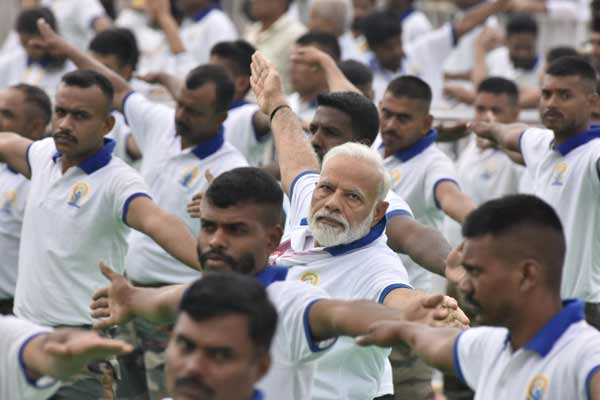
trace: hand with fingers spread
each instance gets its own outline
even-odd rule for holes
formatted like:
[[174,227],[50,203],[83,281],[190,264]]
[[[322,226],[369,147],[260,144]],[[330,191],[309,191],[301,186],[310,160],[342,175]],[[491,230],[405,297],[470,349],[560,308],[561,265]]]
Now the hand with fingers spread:
[[251,71],[252,69],[251,82],[252,88],[256,96],[258,105],[263,113],[269,116],[277,107],[288,104],[283,90],[283,86],[281,78],[275,67],[259,52],[255,52],[252,58]]
[[129,306],[129,301],[136,289],[124,276],[114,272],[104,261],[100,261],[100,269],[103,275],[110,281],[110,285],[95,292],[93,296],[93,301],[90,308],[94,310],[91,314],[93,318],[104,318],[93,325],[95,329],[102,329],[117,325],[123,324],[134,318]]

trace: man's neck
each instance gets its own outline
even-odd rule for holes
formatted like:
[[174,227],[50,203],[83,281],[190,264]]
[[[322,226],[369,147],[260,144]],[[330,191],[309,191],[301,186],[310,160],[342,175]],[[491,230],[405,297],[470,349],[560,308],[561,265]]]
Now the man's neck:
[[529,301],[525,306],[520,308],[516,315],[511,316],[512,320],[507,324],[511,337],[511,346],[513,351],[517,351],[528,343],[562,308],[562,302],[559,296],[547,296],[543,298],[536,298],[535,301]]
[[284,11],[283,13],[270,17],[264,19],[260,21],[261,23],[261,31],[265,31],[272,27],[285,13]]
[[83,155],[77,156],[72,158],[67,155],[62,154],[62,173],[64,174],[70,168],[76,166],[80,164],[86,160],[91,157],[102,149],[103,145],[102,145],[90,151]]
[[554,130],[554,138],[555,136],[554,143],[556,145],[560,145],[564,143],[576,135],[584,132],[590,129],[590,122],[586,120],[586,123],[578,127],[576,127],[571,130],[559,132]]
[[194,147],[202,143],[204,143],[214,138],[218,135],[218,130],[216,130],[212,135],[204,137],[191,139],[183,136],[181,136],[181,149],[184,150],[188,148]]

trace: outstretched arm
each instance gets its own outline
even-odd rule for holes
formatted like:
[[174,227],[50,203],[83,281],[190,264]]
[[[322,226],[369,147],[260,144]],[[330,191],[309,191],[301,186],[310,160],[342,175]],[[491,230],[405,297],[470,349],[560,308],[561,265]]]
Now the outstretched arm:
[[477,207],[468,195],[460,191],[458,185],[450,181],[445,181],[438,184],[435,188],[435,197],[437,200],[444,213],[459,223],[463,223],[469,213]]
[[511,0],[493,0],[491,1],[487,1],[473,8],[468,12],[459,20],[453,24],[454,31],[457,39],[458,39],[478,26],[484,23],[487,18],[500,12],[507,10]]
[[165,72],[151,72],[137,77],[140,78],[139,79],[151,84],[158,84],[163,86],[169,93],[173,99],[176,99],[183,86],[183,81],[175,76]]
[[251,83],[261,111],[271,117],[271,127],[274,139],[281,172],[281,180],[285,191],[289,195],[292,182],[299,174],[308,170],[320,170],[319,163],[317,157],[304,134],[301,121],[295,113],[290,109],[283,91],[282,81],[275,67],[267,61],[258,51],[253,57]]
[[371,345],[375,345],[383,347],[390,347],[401,343],[405,343],[409,346],[428,364],[438,369],[450,372],[455,373],[453,352],[456,339],[462,330],[455,328],[448,328],[431,327],[423,324],[410,322],[399,322],[385,321],[374,324],[370,329],[368,334],[356,339],[356,343],[363,346]]
[[520,144],[520,140],[521,134],[529,127],[525,124],[520,123],[510,124],[506,124],[482,122],[472,122],[469,126],[472,132],[481,137],[492,141],[496,143],[504,149],[514,152],[521,153]]
[[0,162],[4,162],[27,178],[31,178],[31,172],[27,158],[27,148],[32,142],[31,140],[23,137],[15,133],[7,132],[0,132]]
[[100,262],[100,269],[104,276],[110,281],[110,285],[95,292],[91,306],[93,318],[103,318],[94,325],[94,329],[104,329],[116,325],[122,325],[134,318],[139,317],[155,323],[169,323],[175,321],[180,300],[189,285],[175,285],[158,288],[147,288],[135,287],[123,276],[111,270],[104,262]]

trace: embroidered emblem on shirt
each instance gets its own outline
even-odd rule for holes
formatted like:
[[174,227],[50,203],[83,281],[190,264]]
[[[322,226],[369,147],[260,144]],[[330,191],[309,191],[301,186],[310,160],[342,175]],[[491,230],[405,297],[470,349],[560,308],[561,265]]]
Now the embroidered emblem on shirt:
[[79,182],[73,186],[69,200],[67,205],[79,208],[82,203],[86,198],[89,192],[89,186],[84,182]]
[[552,177],[552,182],[551,184],[555,186],[563,186],[568,167],[566,162],[562,162],[560,163],[555,166]]
[[4,212],[8,212],[13,208],[15,203],[16,203],[16,192],[12,190],[4,193],[2,197],[2,201],[0,203],[0,211]]
[[390,175],[394,184],[398,183],[400,180],[402,175],[400,170],[399,169],[395,169],[390,172]]
[[548,378],[543,375],[539,374],[534,376],[529,385],[527,392],[527,400],[542,400],[546,392],[548,385]]
[[313,272],[306,272],[301,275],[300,280],[304,282],[308,283],[312,285],[317,286],[319,279],[319,277],[317,273]]
[[190,168],[185,170],[179,182],[185,187],[188,188],[194,183],[200,174],[200,168],[196,166]]
[[493,176],[496,171],[496,163],[492,160],[488,160],[485,164],[483,170],[481,174],[481,176],[484,180],[488,180],[489,179]]

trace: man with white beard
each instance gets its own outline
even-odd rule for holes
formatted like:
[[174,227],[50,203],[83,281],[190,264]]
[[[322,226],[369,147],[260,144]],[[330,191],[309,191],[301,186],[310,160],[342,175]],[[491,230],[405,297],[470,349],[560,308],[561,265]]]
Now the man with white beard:
[[[395,253],[387,247],[384,231],[386,226],[385,214],[388,204],[383,200],[390,187],[390,179],[385,170],[380,156],[366,146],[355,143],[348,143],[334,148],[325,156],[320,175],[318,160],[311,146],[305,139],[300,119],[292,112],[283,93],[281,80],[275,68],[258,52],[253,57],[251,82],[262,112],[269,115],[281,171],[282,184],[291,201],[289,216],[292,228],[290,244],[284,252],[276,256],[275,264],[291,267],[287,278],[308,282],[323,289],[336,300],[372,300],[393,308],[401,309],[424,294],[411,289],[408,284],[406,271]],[[374,399],[385,379],[391,379],[384,372],[390,349],[360,348],[350,339],[340,338],[330,351],[320,359],[314,381],[313,399]],[[450,312],[450,319],[460,323],[467,321],[460,310]],[[445,298],[445,307],[455,307],[454,299]]]

